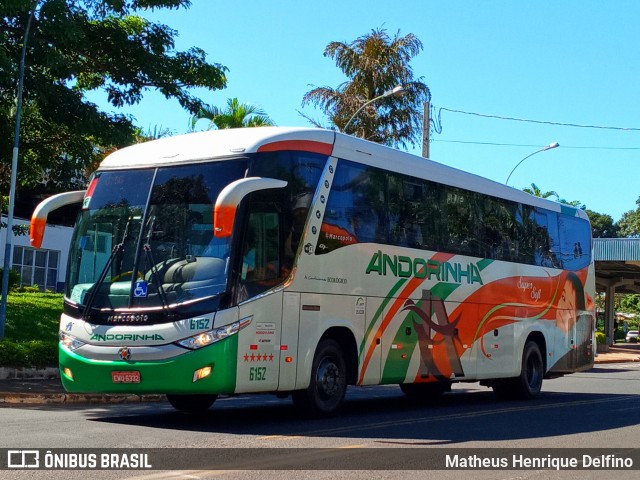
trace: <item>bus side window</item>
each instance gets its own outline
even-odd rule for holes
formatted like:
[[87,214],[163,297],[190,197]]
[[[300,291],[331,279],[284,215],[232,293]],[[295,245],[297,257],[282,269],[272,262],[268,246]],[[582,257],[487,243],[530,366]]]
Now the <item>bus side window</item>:
[[560,248],[562,256],[563,266],[566,269],[576,271],[588,266],[590,259],[591,232],[588,222],[582,219],[565,215],[559,215],[560,227]]

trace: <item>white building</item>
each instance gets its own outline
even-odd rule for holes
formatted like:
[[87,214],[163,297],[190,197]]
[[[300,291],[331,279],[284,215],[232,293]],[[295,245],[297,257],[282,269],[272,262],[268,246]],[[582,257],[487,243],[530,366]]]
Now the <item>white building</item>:
[[[29,286],[36,285],[42,289],[47,289],[58,292],[63,290],[69,249],[73,228],[69,227],[48,224],[41,248],[37,249],[30,246],[29,235],[12,236],[11,268],[19,272],[21,286]],[[7,229],[0,227],[0,259],[4,259]],[[14,218],[14,225],[29,225],[29,220]],[[7,216],[2,214],[1,221],[6,224]],[[0,260],[0,267],[2,267],[2,260]]]

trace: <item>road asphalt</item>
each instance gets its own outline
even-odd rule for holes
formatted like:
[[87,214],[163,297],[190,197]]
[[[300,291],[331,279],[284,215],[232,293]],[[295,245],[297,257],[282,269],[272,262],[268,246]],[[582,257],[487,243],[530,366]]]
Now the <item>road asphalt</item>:
[[[139,395],[129,394],[86,394],[66,393],[59,378],[50,378],[34,379],[19,378],[15,379],[0,379],[0,405],[52,404],[123,403],[157,402],[165,400],[165,396],[160,394]],[[623,363],[640,362],[640,344],[621,344],[609,348],[608,352],[597,354],[595,364]]]

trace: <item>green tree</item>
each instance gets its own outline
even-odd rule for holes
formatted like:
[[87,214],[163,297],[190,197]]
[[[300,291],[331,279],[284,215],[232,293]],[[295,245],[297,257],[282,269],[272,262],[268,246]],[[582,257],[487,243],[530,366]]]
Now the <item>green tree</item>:
[[640,314],[640,294],[629,294],[621,296],[619,307],[621,311],[627,313],[631,313]]
[[609,215],[600,213],[587,209],[586,212],[591,223],[593,238],[613,238],[617,237],[617,228],[613,221],[613,218]]
[[275,124],[271,118],[259,107],[245,103],[240,103],[237,98],[232,98],[227,100],[227,104],[225,110],[214,106],[205,106],[200,109],[197,114],[192,117],[191,122],[191,128],[194,129],[197,121],[203,119],[208,119],[210,122],[210,128],[222,129],[269,126],[274,126]]
[[[12,228],[13,234],[16,236],[23,236],[29,234],[29,225],[22,225],[13,223]],[[0,214],[4,215],[8,215],[9,196],[0,196]],[[0,229],[7,227],[7,223],[4,221],[0,221]]]
[[[430,90],[420,77],[415,79],[409,62],[424,48],[421,42],[413,33],[401,37],[399,32],[391,38],[384,29],[374,29],[368,34],[360,37],[351,43],[330,42],[325,49],[324,56],[333,59],[338,67],[349,79],[334,89],[328,86],[315,88],[305,94],[302,103],[303,107],[310,104],[322,110],[334,128],[379,143],[406,148],[408,143],[414,146],[422,140],[423,103],[430,100]],[[399,85],[404,87],[403,95],[389,96],[370,103],[349,122],[352,116],[366,103]],[[319,127],[317,122],[304,115],[309,120]]]
[[633,237],[635,238],[640,237],[640,198],[635,203],[639,206],[634,210],[626,211],[616,225],[618,229],[618,233],[620,237]]
[[85,187],[87,172],[111,150],[135,142],[140,132],[134,125],[131,118],[120,114],[107,114],[86,99],[86,92],[103,89],[114,108],[139,103],[145,91],[155,89],[168,98],[176,98],[182,107],[195,115],[204,103],[190,92],[193,87],[202,87],[212,90],[226,86],[225,66],[207,63],[205,51],[196,47],[183,51],[176,50],[174,44],[177,32],[167,26],[144,19],[139,14],[147,10],[188,8],[192,2],[185,0],[5,0],[0,3],[0,189],[7,191],[15,120],[16,87],[20,55],[26,27],[31,11],[33,18],[27,42],[18,183],[25,187],[43,186],[50,192]]

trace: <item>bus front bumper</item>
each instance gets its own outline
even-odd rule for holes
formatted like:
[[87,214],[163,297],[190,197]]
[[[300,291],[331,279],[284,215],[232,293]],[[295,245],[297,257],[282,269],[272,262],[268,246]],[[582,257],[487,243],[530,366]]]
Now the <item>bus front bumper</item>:
[[235,392],[236,381],[237,337],[234,336],[198,350],[188,351],[181,355],[165,360],[143,361],[116,361],[92,360],[79,355],[59,343],[59,361],[60,375],[64,388],[72,393],[171,394],[222,394]]

